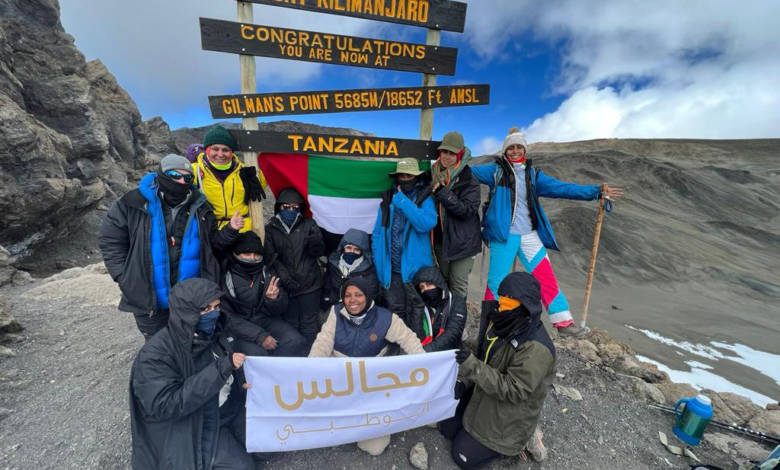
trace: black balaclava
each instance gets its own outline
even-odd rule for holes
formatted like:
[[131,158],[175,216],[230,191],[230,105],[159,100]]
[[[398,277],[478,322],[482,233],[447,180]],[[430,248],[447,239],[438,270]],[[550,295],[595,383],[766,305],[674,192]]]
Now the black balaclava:
[[445,300],[443,288],[436,286],[435,288],[420,292],[421,297],[426,306],[437,309],[441,307],[441,306]]
[[190,185],[186,183],[180,183],[167,176],[160,170],[157,171],[157,182],[167,204],[173,207],[177,206],[186,200],[191,190]]
[[348,279],[343,285],[341,294],[342,300],[348,286],[355,286],[366,296],[366,303],[362,311],[357,314],[353,314],[348,312],[351,318],[360,317],[366,314],[373,304],[374,299],[369,296],[370,287],[368,281],[364,278],[359,276]]
[[242,271],[248,275],[252,276],[263,270],[263,258],[256,261],[247,261],[240,258],[236,255],[244,253],[250,253],[263,254],[263,248],[261,239],[252,231],[248,231],[240,234],[233,248],[233,260],[235,265]]
[[522,304],[510,310],[493,311],[488,314],[488,319],[493,322],[495,334],[501,337],[506,338],[510,337],[522,342],[526,341],[537,328],[542,327],[541,318],[542,307],[540,287],[538,281],[530,274],[523,272],[512,272],[500,283],[498,291],[499,297],[507,297],[518,301]]
[[418,180],[418,178],[416,175],[412,180],[401,181],[400,178],[396,177],[396,181],[399,187],[403,192],[407,194],[413,191],[416,185]]
[[[438,311],[444,307],[444,304],[449,296],[447,283],[439,269],[433,266],[427,266],[420,269],[415,275],[413,279],[413,284],[426,306]],[[435,288],[425,291],[420,291],[419,286],[421,282],[426,282],[435,285]]]

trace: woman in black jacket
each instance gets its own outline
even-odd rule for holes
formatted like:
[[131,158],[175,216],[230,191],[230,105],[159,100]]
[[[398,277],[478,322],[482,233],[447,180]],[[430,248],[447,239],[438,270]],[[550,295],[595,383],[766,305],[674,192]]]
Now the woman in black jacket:
[[426,352],[434,352],[452,349],[457,349],[461,347],[461,338],[464,330],[466,319],[466,306],[465,299],[449,291],[447,284],[439,270],[435,267],[430,267],[421,268],[414,277],[413,284],[423,300],[425,307],[421,318],[413,318],[411,327],[417,334]]
[[370,250],[369,235],[360,229],[349,229],[343,236],[336,250],[330,255],[324,282],[322,305],[323,309],[328,309],[334,304],[340,301],[344,283],[349,279],[356,277],[364,277],[368,282],[366,295],[375,300],[379,292],[379,285],[375,268]]
[[275,216],[267,223],[264,255],[268,260],[277,255],[271,266],[278,274],[282,287],[286,289],[289,297],[289,303],[284,319],[304,336],[312,344],[319,330],[319,307],[323,282],[320,267],[317,259],[325,254],[325,247],[320,229],[312,219],[306,216],[307,205],[302,196],[293,188],[285,188],[280,192],[275,205]]
[[308,342],[301,334],[282,318],[288,307],[288,296],[273,268],[269,268],[277,254],[266,260],[263,256],[263,248],[261,239],[253,232],[243,232],[233,248],[233,253],[226,258],[222,286],[225,293],[223,297],[223,311],[226,315],[227,327],[236,339],[236,350],[251,356],[279,356],[302,357],[308,355]]
[[465,146],[462,135],[457,132],[449,132],[444,136],[439,148],[439,157],[432,166],[432,191],[436,201],[438,220],[433,232],[435,253],[438,264],[453,293],[466,299],[468,290],[468,277],[474,263],[474,258],[481,250],[482,241],[479,216],[480,192],[479,182],[472,173],[468,165],[471,155],[470,150]]

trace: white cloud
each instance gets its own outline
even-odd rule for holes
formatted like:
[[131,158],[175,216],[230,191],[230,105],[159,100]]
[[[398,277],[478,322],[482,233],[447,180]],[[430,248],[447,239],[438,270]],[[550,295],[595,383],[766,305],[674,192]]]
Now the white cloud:
[[696,137],[709,138],[776,137],[780,132],[780,89],[776,82],[780,68],[780,38],[776,32],[776,20],[780,15],[780,2],[746,2],[737,7],[729,1],[700,0],[647,2],[634,0],[605,2],[600,0],[556,0],[545,2],[519,2],[515,0],[494,0],[489,8],[481,7],[482,2],[471,1],[467,30],[469,43],[486,60],[512,60],[522,67],[522,60],[513,55],[518,40],[534,39],[558,45],[561,55],[561,72],[549,90],[567,96],[557,110],[536,120],[526,128],[530,140],[567,140],[618,137]]
[[488,136],[480,140],[475,147],[472,152],[474,156],[478,156],[497,153],[501,149],[502,141],[492,136]]
[[[118,1],[92,0],[61,0],[62,22],[67,32],[75,36],[76,44],[88,60],[101,59],[142,107],[142,114],[147,117],[169,113],[173,109],[207,106],[207,96],[240,92],[238,56],[231,54],[201,50],[199,17],[237,21],[236,2],[227,0],[150,0]],[[373,37],[384,27],[375,22],[277,7],[254,5],[254,23],[318,31],[336,31],[340,34]],[[316,78],[321,72],[323,64],[257,57],[256,61],[258,89],[268,91],[297,85]]]

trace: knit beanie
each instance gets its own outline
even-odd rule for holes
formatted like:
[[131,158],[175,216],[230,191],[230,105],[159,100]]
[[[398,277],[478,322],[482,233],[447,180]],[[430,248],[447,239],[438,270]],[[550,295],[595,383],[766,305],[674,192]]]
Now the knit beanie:
[[252,253],[263,254],[263,248],[261,239],[252,231],[247,231],[240,234],[234,245],[233,251],[235,254]]
[[513,127],[509,129],[509,134],[505,138],[503,142],[501,153],[502,157],[506,154],[506,150],[513,145],[521,145],[525,150],[527,154],[528,148],[526,140],[524,136],[517,127]]
[[161,160],[160,165],[160,169],[162,173],[171,170],[182,170],[186,171],[191,174],[192,168],[191,164],[188,159],[182,156],[174,154],[168,154]]
[[234,151],[237,149],[237,145],[231,134],[224,128],[220,126],[215,126],[205,134],[203,143],[204,147],[208,147],[213,144],[219,144],[227,146]]

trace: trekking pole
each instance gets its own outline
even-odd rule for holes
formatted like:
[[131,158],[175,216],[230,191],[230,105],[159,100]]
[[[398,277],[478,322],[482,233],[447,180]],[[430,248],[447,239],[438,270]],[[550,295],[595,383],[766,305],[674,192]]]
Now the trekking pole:
[[601,229],[603,221],[605,209],[605,202],[607,183],[602,183],[601,188],[601,195],[599,201],[599,208],[592,249],[586,287],[584,303],[581,323],[581,327],[585,328],[587,320],[591,291],[599,242]]
[[[720,421],[710,419],[709,424],[719,428],[731,431],[736,433],[741,434],[757,439],[762,440],[774,445],[780,445],[780,437],[758,431],[744,427],[733,425]],[[674,407],[659,404],[651,403],[649,407],[658,409],[669,413],[676,414]]]

